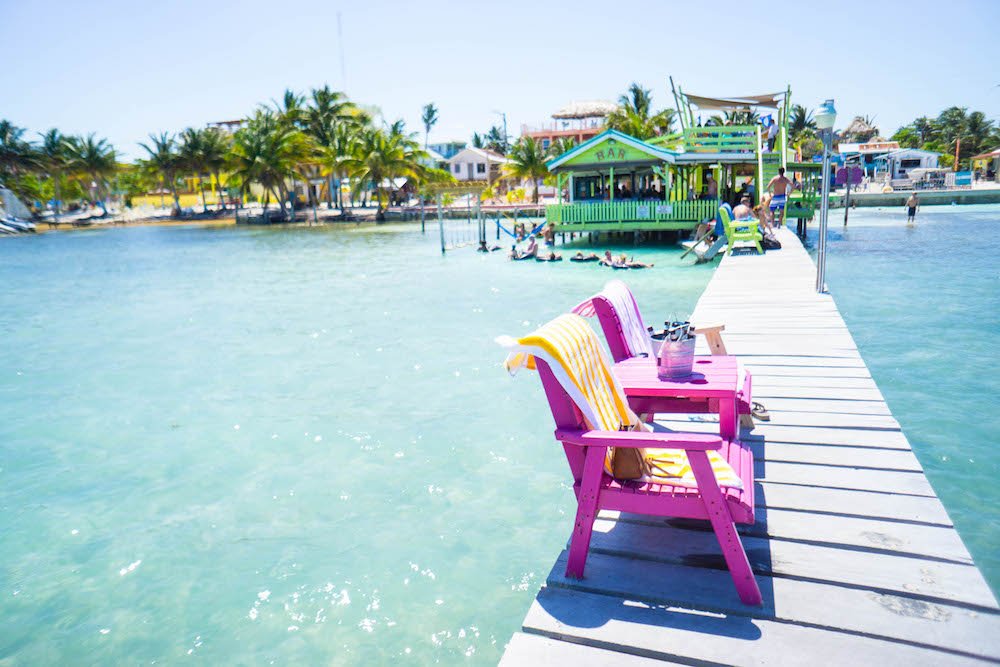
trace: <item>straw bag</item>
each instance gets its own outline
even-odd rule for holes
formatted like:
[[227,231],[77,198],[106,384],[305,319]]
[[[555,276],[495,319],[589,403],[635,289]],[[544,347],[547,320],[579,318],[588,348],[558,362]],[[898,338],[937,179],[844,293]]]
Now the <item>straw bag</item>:
[[[642,478],[646,473],[646,463],[643,448],[613,447],[611,455],[611,465],[613,477],[620,480],[633,480]],[[623,425],[619,430],[624,431],[630,431],[635,429]]]

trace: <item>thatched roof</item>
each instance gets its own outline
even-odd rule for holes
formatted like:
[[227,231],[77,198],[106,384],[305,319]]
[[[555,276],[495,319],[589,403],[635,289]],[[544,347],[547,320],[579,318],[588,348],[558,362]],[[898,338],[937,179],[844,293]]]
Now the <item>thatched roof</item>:
[[851,137],[865,137],[866,139],[874,135],[879,129],[869,124],[861,116],[856,116],[846,128],[840,134]]
[[612,102],[605,100],[591,100],[587,101],[575,101],[553,114],[551,118],[558,119],[581,119],[588,118],[605,117],[617,109],[618,105]]

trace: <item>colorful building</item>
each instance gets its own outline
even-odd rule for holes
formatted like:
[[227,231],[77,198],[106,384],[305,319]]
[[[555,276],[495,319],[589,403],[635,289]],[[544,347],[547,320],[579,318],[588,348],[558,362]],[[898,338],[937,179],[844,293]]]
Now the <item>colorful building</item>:
[[551,122],[536,126],[521,125],[521,137],[531,137],[541,144],[542,149],[547,151],[557,139],[572,139],[578,145],[600,134],[605,128],[607,116],[618,107],[614,103],[602,100],[594,101],[574,102],[553,114]]
[[[788,150],[786,113],[790,92],[742,97],[713,98],[689,95],[674,90],[681,128],[678,132],[645,140],[607,129],[546,164],[556,179],[557,203],[547,207],[546,219],[560,232],[605,231],[633,232],[686,230],[714,217],[723,200],[734,204],[745,193],[757,204],[762,191],[781,166],[789,177],[797,180],[799,187],[789,200],[786,218],[812,218],[816,206],[819,164],[793,162],[794,155]],[[768,128],[759,123],[697,125],[696,113],[723,112],[731,121],[756,117],[756,109],[771,109],[778,116],[769,140]]]

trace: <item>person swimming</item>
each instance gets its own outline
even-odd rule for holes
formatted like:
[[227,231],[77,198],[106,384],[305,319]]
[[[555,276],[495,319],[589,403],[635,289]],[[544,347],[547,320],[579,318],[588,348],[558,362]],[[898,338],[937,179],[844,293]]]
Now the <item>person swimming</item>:
[[600,257],[595,253],[589,253],[588,255],[584,255],[582,251],[578,251],[575,255],[570,258],[571,261],[578,262],[583,262],[600,261]]

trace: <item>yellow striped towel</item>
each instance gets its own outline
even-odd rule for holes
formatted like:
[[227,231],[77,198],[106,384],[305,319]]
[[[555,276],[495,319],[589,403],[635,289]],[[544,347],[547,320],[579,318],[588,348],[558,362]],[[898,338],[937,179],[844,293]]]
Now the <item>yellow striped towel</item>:
[[[611,369],[611,364],[594,331],[581,316],[565,313],[520,339],[502,335],[496,341],[510,351],[503,365],[512,375],[523,367],[534,369],[536,357],[546,362],[561,385],[582,413],[588,427],[595,430],[618,431],[622,425],[632,430],[652,430],[630,409],[623,391]],[[652,473],[642,481],[690,487],[697,485],[685,451],[675,449],[647,448],[642,451]],[[743,488],[743,483],[725,459],[716,451],[709,451],[709,461],[721,486]],[[605,469],[610,474],[610,449],[605,461]]]

